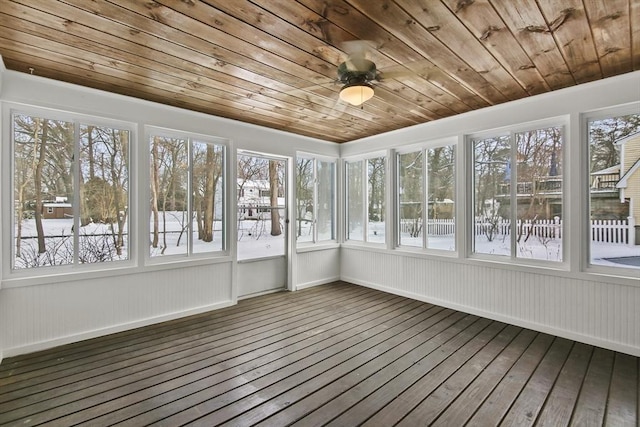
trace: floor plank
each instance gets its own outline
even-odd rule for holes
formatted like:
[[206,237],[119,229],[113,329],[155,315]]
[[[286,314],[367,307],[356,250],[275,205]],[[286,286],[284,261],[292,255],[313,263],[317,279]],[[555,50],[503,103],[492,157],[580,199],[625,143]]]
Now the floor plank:
[[574,412],[570,426],[602,426],[604,419],[611,375],[615,353],[611,351],[597,348],[595,348],[583,384]]
[[530,378],[507,414],[502,420],[501,425],[508,426],[530,426],[534,424],[538,415],[550,393],[559,374],[561,369],[564,365],[574,343],[568,340],[557,338]]
[[639,358],[575,342],[343,282],[338,282],[293,293],[282,292],[244,300],[235,306],[4,360],[0,370],[0,425],[94,426],[189,425],[333,426],[498,425],[576,426],[629,425],[637,427],[640,402]]
[[[364,425],[370,427],[385,425],[395,425],[404,418],[407,425],[415,425],[419,423],[428,424],[432,423],[465,389],[515,338],[522,329],[513,326],[509,326],[504,329],[468,360],[464,360],[464,364],[440,384],[433,384],[431,375],[425,375],[400,394],[392,396],[393,401],[372,416]],[[450,367],[455,370],[457,363]]]
[[637,402],[638,382],[638,367],[637,358],[623,354],[616,354],[615,357],[607,405],[607,412],[605,418],[605,425],[620,426],[632,426],[637,423],[638,418],[636,402]]
[[593,348],[584,344],[576,343],[571,352],[559,375],[558,379],[548,397],[544,407],[538,419],[536,424],[540,426],[559,427],[569,425],[574,407],[577,400],[588,365],[592,354]]
[[[434,425],[446,426],[457,425],[464,425],[473,415],[502,380],[506,374],[519,359],[534,339],[538,336],[535,332],[528,330],[523,330],[505,350],[475,379],[465,389],[447,409],[434,421]],[[420,422],[420,412],[412,412],[407,415],[402,421],[400,425],[411,426]]]

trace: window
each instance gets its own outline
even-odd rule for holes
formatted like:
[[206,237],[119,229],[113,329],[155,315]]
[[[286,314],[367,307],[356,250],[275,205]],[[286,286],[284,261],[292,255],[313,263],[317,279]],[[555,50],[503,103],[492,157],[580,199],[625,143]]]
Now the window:
[[561,127],[555,126],[502,135],[473,139],[474,161],[474,253],[508,256],[520,258],[562,262],[562,223],[563,189],[562,163],[563,155],[563,136]]
[[[398,170],[399,246],[404,247],[413,247],[455,251],[455,145],[445,145],[427,149],[397,154]],[[423,224],[427,224],[425,235]]]
[[596,118],[588,120],[589,161],[589,240],[590,264],[615,268],[640,268],[640,191],[640,113]]
[[366,241],[380,243],[385,243],[385,197],[386,157],[375,157],[369,159],[346,162],[347,188],[347,240]]
[[298,242],[314,242],[335,240],[335,161],[299,156],[296,162],[297,168],[296,172],[297,218],[296,236]]
[[170,255],[186,255],[219,251],[224,250],[224,145],[213,142],[187,137],[175,137],[159,135],[151,135],[149,140],[150,152],[150,257]]
[[130,130],[21,114],[12,114],[14,220],[12,254],[14,270],[37,267],[101,263],[128,259],[129,162]]
[[398,154],[398,160],[399,188],[398,192],[399,204],[399,245],[407,247],[423,247],[423,223],[424,217],[423,202],[424,196],[423,175],[423,158],[424,152],[422,150],[403,154]]

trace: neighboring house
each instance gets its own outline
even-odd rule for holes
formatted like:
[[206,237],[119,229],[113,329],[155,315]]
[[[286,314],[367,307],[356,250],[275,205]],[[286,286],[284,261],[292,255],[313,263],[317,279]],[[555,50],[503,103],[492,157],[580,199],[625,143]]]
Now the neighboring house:
[[[238,210],[239,217],[246,219],[256,219],[270,217],[270,211],[269,207],[271,203],[270,196],[270,185],[268,180],[247,180],[237,179]],[[278,201],[278,206],[283,207],[286,199],[279,194]],[[284,210],[280,209],[281,215],[284,215]]]
[[73,218],[73,208],[70,203],[62,202],[43,202],[42,215],[43,219],[58,219]]
[[615,187],[619,190],[619,198],[621,203],[628,203],[629,209],[629,219],[635,222],[635,244],[640,244],[640,132],[636,132],[621,139],[615,142],[616,146],[620,147],[620,178]]

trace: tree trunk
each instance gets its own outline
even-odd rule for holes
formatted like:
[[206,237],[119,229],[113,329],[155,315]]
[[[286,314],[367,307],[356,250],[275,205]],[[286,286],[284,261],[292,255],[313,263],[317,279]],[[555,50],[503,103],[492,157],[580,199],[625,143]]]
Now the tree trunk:
[[277,210],[278,202],[278,185],[277,162],[270,159],[269,164],[269,174],[270,194],[271,216],[271,236],[278,236],[282,234],[280,222],[280,216],[278,208]]
[[215,147],[211,145],[208,145],[206,151],[206,172],[204,195],[204,213],[203,217],[204,223],[202,240],[205,242],[209,242],[213,241],[214,206],[215,190],[216,185],[215,174]]
[[42,221],[43,200],[42,199],[42,172],[46,157],[46,142],[48,135],[48,124],[46,120],[43,120],[42,135],[39,148],[39,155],[36,167],[34,179],[36,201],[35,212],[35,218],[38,246],[38,253],[45,253],[46,251],[45,239]]
[[[122,255],[122,249],[124,245],[123,231],[127,215],[126,209],[122,205],[125,196],[120,172],[116,170],[117,164],[116,160],[120,151],[123,155],[126,154],[120,150],[127,146],[125,140],[128,136],[128,131],[120,131],[118,134],[120,138],[113,138],[114,144],[110,157],[110,167],[114,205],[115,221],[117,225],[117,234],[115,242],[116,252],[118,256]],[[121,143],[117,144],[119,140]],[[113,222],[112,224],[112,231],[113,229]]]
[[159,180],[159,165],[158,142],[156,137],[153,142],[152,147],[151,160],[152,164],[151,167],[151,175],[150,179],[151,185],[151,201],[150,201],[153,220],[153,235],[151,244],[153,248],[157,248],[159,239],[159,226],[158,203],[158,193],[160,185]]

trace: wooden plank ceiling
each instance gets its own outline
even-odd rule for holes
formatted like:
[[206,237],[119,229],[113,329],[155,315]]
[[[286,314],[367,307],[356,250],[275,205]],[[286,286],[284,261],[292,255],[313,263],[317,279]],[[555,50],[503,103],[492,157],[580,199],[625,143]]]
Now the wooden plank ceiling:
[[[90,0],[0,0],[0,52],[7,68],[131,96],[335,142],[345,142],[513,100],[640,69],[640,0],[380,0],[297,0]],[[373,47],[367,54],[381,72],[381,80],[375,82],[375,96],[360,107],[348,106],[338,99],[337,66],[347,58],[344,41],[368,40]]]

